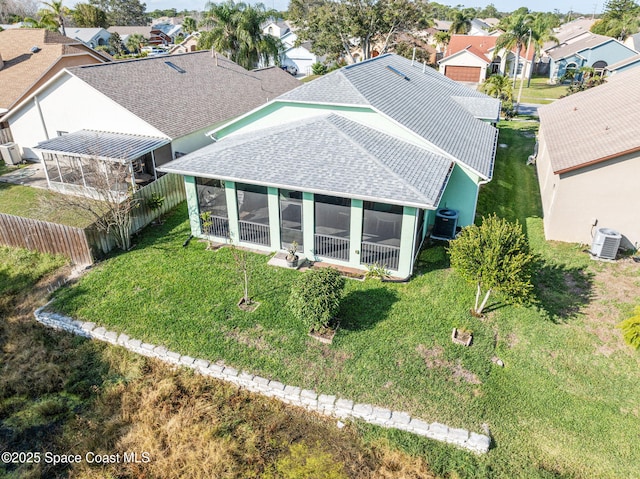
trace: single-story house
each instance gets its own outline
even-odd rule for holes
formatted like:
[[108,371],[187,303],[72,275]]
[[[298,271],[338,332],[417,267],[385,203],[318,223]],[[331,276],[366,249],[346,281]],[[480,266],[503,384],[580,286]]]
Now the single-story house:
[[[51,187],[66,185],[64,189],[87,186],[83,173],[82,161],[109,158],[109,152],[119,152],[118,142],[127,145],[140,154],[130,160],[139,178],[149,181],[157,177],[156,168],[174,158],[184,155],[210,143],[204,133],[267,102],[299,85],[298,81],[277,67],[248,71],[222,56],[205,51],[170,56],[159,56],[105,64],[64,69],[17,105],[5,118],[9,125],[15,142],[19,145],[24,159],[44,162]],[[144,140],[141,147],[136,138]]]
[[170,48],[168,52],[170,54],[178,54],[192,52],[197,51],[197,44],[201,34],[200,32],[193,32],[186,37],[182,42]]
[[[512,51],[501,50],[496,52],[495,45],[499,36],[465,35],[452,35],[444,57],[438,62],[440,72],[449,78],[457,81],[473,83],[480,83],[493,74],[506,74],[510,77],[514,76],[516,65],[517,52],[514,47]],[[525,44],[520,53],[517,75],[528,77],[535,53],[533,48],[529,48],[528,57]]]
[[82,42],[86,45],[92,48],[95,48],[99,46],[107,46],[111,35],[105,28],[88,28],[68,27],[66,30],[66,35],[71,38],[73,38]]
[[544,213],[545,235],[546,239],[590,244],[596,227],[605,227],[619,231],[626,239],[623,244],[630,247],[640,245],[640,189],[637,184],[640,171],[640,132],[637,107],[640,103],[640,67],[608,77],[605,84],[565,98],[540,108],[539,148],[536,162]]
[[580,35],[547,50],[547,54],[550,58],[550,81],[554,83],[560,81],[567,72],[578,72],[583,67],[593,67],[600,75],[605,71],[606,67],[635,56],[638,52],[611,37],[589,33]]
[[398,277],[409,277],[422,242],[439,215],[451,215],[450,227],[463,226],[474,223],[478,189],[492,177],[495,152],[500,102],[446,78],[434,70],[391,53],[348,66],[298,87],[245,115],[207,133],[215,143],[162,166],[161,171],[184,175],[192,235],[269,251],[285,250],[295,241],[305,258],[362,269],[378,262]]
[[105,63],[112,61],[110,56],[93,50],[82,42],[45,29],[20,28],[0,31],[0,117],[9,110],[22,101],[35,90],[41,86],[64,68],[81,65]]

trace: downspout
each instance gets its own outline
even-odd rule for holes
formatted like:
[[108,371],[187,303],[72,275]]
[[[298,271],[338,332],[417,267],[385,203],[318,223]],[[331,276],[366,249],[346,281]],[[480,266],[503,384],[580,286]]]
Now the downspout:
[[50,138],[47,130],[46,125],[37,96],[34,96],[34,103],[39,115],[39,116],[42,126],[46,139],[47,140],[51,139]]

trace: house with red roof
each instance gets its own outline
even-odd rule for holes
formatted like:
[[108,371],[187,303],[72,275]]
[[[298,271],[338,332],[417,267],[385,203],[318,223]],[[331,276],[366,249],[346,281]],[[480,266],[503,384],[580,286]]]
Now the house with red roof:
[[[467,35],[452,35],[451,39],[444,56],[439,62],[439,69],[441,73],[453,80],[470,83],[480,83],[493,74],[505,74],[513,78],[516,68],[517,52],[515,48],[510,51],[503,49],[496,51],[497,36]],[[519,78],[522,74],[528,77],[535,51],[531,48],[527,56],[526,48],[522,48],[518,62],[517,73]]]

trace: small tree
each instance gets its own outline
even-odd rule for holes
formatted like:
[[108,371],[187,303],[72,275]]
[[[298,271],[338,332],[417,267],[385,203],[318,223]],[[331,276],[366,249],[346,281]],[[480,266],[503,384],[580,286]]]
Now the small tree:
[[336,269],[330,268],[309,270],[300,280],[293,284],[288,304],[296,318],[308,326],[310,331],[319,331],[327,328],[331,320],[338,312],[345,280]]
[[635,311],[633,316],[621,322],[618,326],[622,330],[624,339],[626,343],[636,350],[640,349],[640,307],[636,307]]
[[[504,293],[507,302],[518,303],[528,298],[532,292],[531,271],[535,256],[530,252],[528,241],[519,223],[511,223],[498,217],[494,215],[484,218],[480,226],[472,225],[465,227],[458,238],[452,241],[448,249],[451,257],[451,265],[464,279],[477,285],[475,304],[471,314],[480,317],[490,295],[494,290]],[[484,298],[480,304],[480,298],[484,289]]]
[[244,306],[248,306],[254,303],[249,295],[250,265],[249,253],[245,250],[237,247],[232,243],[230,247],[235,262],[236,270],[241,277],[241,281],[243,286],[243,299]]

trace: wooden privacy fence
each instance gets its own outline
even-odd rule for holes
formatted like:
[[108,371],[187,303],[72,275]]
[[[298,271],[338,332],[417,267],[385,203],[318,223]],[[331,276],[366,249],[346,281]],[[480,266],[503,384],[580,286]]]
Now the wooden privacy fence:
[[0,213],[0,243],[9,246],[25,248],[51,254],[61,254],[71,258],[74,263],[81,265],[87,265],[93,263],[93,259],[87,237],[83,229],[27,218]]
[[[75,264],[82,265],[92,264],[95,260],[112,250],[116,246],[113,238],[98,231],[93,226],[83,229],[37,220],[0,213],[0,243],[9,246],[20,247],[47,253],[64,255],[70,258]],[[135,192],[134,197],[139,200],[139,206],[134,209],[131,228],[131,234],[136,233],[154,220],[160,215],[166,213],[186,198],[182,176],[168,174]],[[155,210],[149,207],[148,200],[155,194],[165,198],[163,206]]]

